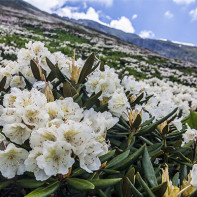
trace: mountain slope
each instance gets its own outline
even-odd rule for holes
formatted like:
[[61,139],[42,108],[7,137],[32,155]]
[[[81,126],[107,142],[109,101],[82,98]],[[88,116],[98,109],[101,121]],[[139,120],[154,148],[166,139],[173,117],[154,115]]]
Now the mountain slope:
[[75,22],[92,28],[108,34],[111,35],[115,36],[120,39],[124,41],[129,42],[141,47],[146,48],[150,50],[165,56],[178,59],[185,61],[189,61],[197,64],[197,47],[195,47],[184,45],[176,44],[172,42],[168,41],[157,40],[151,39],[144,39],[135,34],[130,33],[126,33],[120,30],[119,30],[105,26],[94,21],[82,19],[78,20],[72,20]]
[[[125,71],[129,74],[133,75],[138,79],[146,79],[156,77],[160,79],[165,79],[179,83],[194,86],[197,84],[197,64],[193,64],[193,63],[165,57],[147,49],[142,48],[130,43],[123,41],[116,37],[88,27],[79,24],[74,21],[64,19],[58,16],[49,14],[38,9],[20,0],[0,0],[0,62],[2,55],[3,59],[12,60],[16,60],[16,56],[17,52],[20,48],[24,48],[26,43],[30,41],[41,41],[52,52],[59,51],[72,58],[74,49],[75,50],[76,58],[80,58],[85,59],[93,52],[106,64],[116,69],[120,72]],[[135,39],[139,39],[138,35],[133,35]],[[122,33],[118,30],[117,30],[112,32]],[[126,36],[126,32],[122,35]]]

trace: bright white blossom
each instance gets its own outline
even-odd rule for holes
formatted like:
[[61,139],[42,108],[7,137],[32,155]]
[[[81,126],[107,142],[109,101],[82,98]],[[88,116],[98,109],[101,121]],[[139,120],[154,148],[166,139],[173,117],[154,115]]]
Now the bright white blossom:
[[0,170],[3,176],[10,179],[11,178],[12,178],[16,175],[21,175],[25,172],[25,168],[24,161],[28,156],[28,152],[24,149],[20,148],[18,148],[13,144],[10,143],[4,151],[0,151]]

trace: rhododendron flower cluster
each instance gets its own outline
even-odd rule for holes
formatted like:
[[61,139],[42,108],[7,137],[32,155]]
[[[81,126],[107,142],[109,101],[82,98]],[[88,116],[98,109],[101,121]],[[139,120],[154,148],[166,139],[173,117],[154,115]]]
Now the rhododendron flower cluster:
[[[3,127],[1,136],[1,140],[7,147],[4,151],[0,151],[1,161],[0,170],[3,176],[9,178],[13,178],[16,174],[20,175],[27,171],[34,172],[35,176],[37,180],[44,180],[53,175],[60,174],[67,174],[74,163],[76,156],[79,160],[81,168],[82,168],[89,172],[96,170],[98,170],[101,164],[98,156],[104,155],[108,150],[108,145],[105,140],[105,131],[111,128],[118,122],[118,118],[114,118],[109,112],[99,113],[96,112],[92,109],[84,111],[77,103],[75,103],[71,97],[66,98],[47,103],[45,95],[36,89],[32,88],[31,91],[26,90],[21,90],[17,88],[12,88],[10,93],[5,95],[3,102],[3,107],[0,122]],[[29,143],[31,148],[29,152],[23,148],[18,148],[14,145],[21,145]],[[5,139],[9,138],[9,142]]]

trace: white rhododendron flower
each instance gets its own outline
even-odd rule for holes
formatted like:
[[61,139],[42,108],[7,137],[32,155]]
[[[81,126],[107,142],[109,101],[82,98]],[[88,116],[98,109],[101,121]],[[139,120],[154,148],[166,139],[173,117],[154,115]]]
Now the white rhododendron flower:
[[187,128],[185,133],[183,135],[183,139],[182,146],[191,141],[196,141],[197,139],[197,130],[193,129],[190,128],[188,124],[187,123]]
[[105,66],[105,71],[96,70],[93,74],[88,77],[88,81],[85,83],[87,92],[91,95],[91,94],[100,92],[101,90],[102,92],[102,96],[101,94],[100,100],[101,100],[106,97],[110,97],[116,90],[116,89],[120,88],[120,79],[119,79],[117,74],[116,74],[114,69],[107,66]]
[[127,98],[125,94],[122,90],[117,90],[112,96],[108,103],[108,107],[111,112],[115,115],[119,117],[123,114],[124,110],[125,112],[126,110],[130,106]]
[[25,88],[26,84],[24,78],[20,76],[15,76],[11,79],[10,83],[10,87]]
[[31,106],[27,106],[24,110],[22,114],[22,118],[25,123],[26,124],[32,126],[34,126],[36,128],[43,127],[45,125],[49,118],[49,114],[46,113],[46,110],[43,110],[38,107],[34,105],[29,105]]
[[36,158],[37,162],[39,168],[43,169],[47,176],[50,176],[60,174],[67,174],[69,170],[70,166],[71,168],[75,160],[71,157],[72,150],[71,152],[71,145],[67,143],[62,141],[54,142],[50,141],[46,141],[43,145],[43,154],[39,156]]
[[182,116],[181,118],[177,118],[172,121],[172,124],[176,127],[178,131],[181,131],[182,129],[182,121],[181,123],[182,120]]
[[17,143],[18,144],[22,144],[30,137],[31,131],[25,124],[21,123],[14,123],[10,124],[6,124],[3,128],[2,132],[13,142]]
[[13,144],[9,144],[6,149],[7,150],[1,151],[0,152],[0,170],[3,176],[7,178],[12,178],[16,175],[21,175],[25,172],[25,168],[24,161],[28,156],[28,152],[24,149],[20,148],[18,148]]
[[102,144],[94,140],[91,140],[91,142],[87,144],[90,146],[87,146],[85,150],[80,154],[78,156],[80,160],[80,167],[87,171],[91,173],[91,172],[99,169],[101,165],[101,163],[99,157],[100,156],[106,154],[107,152],[105,148]]
[[30,145],[32,148],[37,147],[41,147],[43,146],[43,142],[48,141],[53,141],[53,142],[57,141],[57,130],[56,126],[53,125],[53,126],[46,128],[39,128],[39,129],[32,132],[31,134],[30,141]]
[[108,130],[114,126],[119,120],[117,117],[112,117],[112,114],[110,112],[106,112],[106,111],[102,113],[100,112],[95,112],[93,108],[89,109],[91,110],[85,110],[84,113],[84,117],[83,121],[90,125],[92,128],[93,126],[93,130],[96,135],[103,136],[105,134],[106,130]]
[[191,177],[192,179],[190,183],[196,190],[197,188],[197,164],[194,164],[191,171],[190,170],[191,174]]
[[58,129],[57,131],[58,135],[58,140],[60,141],[64,141],[69,144],[71,145],[72,149],[75,153],[75,154],[79,154],[79,152],[83,151],[86,147],[88,142],[92,137],[91,132],[92,134],[92,128],[87,125],[83,123],[79,123],[74,121],[69,121],[65,123],[67,124],[62,124]]
[[42,148],[38,147],[34,147],[36,148],[32,149],[29,154],[27,159],[26,159],[24,163],[25,165],[26,170],[30,172],[34,172],[34,174],[36,178],[36,180],[44,181],[45,180],[49,178],[51,176],[47,176],[43,169],[41,169],[38,167],[37,160],[36,160],[38,156],[42,155]]
[[46,110],[49,116],[50,121],[51,120],[56,119],[62,119],[60,118],[64,117],[64,113],[61,109],[61,106],[59,105],[58,104],[55,100],[54,102],[50,102],[46,104]]
[[79,107],[79,105],[73,101],[73,98],[69,97],[62,100],[57,100],[57,104],[61,109],[63,113],[63,119],[67,120],[68,119],[76,121],[80,121],[83,117],[83,109]]

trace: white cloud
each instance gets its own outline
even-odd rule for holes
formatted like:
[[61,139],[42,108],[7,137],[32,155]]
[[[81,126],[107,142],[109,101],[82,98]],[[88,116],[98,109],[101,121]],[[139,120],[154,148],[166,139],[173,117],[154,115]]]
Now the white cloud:
[[174,16],[170,11],[166,11],[164,15],[166,17],[169,19],[173,18]]
[[135,14],[132,16],[132,20],[135,20],[138,16],[139,15]]
[[61,16],[65,16],[69,18],[80,19],[86,19],[93,20],[97,22],[102,22],[99,19],[99,12],[96,12],[94,8],[90,7],[85,14],[85,12],[76,12],[76,11],[71,8],[73,7],[66,7],[59,9],[57,12],[57,14]]
[[195,2],[197,0],[173,0],[175,3],[180,4],[187,4],[187,5]]
[[132,24],[129,19],[123,16],[119,19],[117,20],[112,20],[110,24],[110,27],[112,27],[123,31],[129,33],[134,33],[135,31],[132,25]]
[[23,0],[42,10],[50,13],[51,13],[53,8],[53,10],[59,8],[65,4],[65,3],[70,1],[75,2],[79,2],[83,3],[84,8],[86,6],[87,6],[88,1],[90,3],[94,2],[95,3],[104,4],[102,5],[108,6],[108,7],[113,5],[113,0],[46,0],[48,1],[44,0]]
[[192,18],[192,21],[196,21],[197,19],[197,8],[192,10],[189,12],[189,13]]
[[86,2],[93,3],[91,2],[97,3],[104,4],[102,5],[108,6],[112,6],[113,4],[113,0],[64,0],[68,2],[68,1],[73,2],[84,2],[88,3]]
[[44,11],[49,12],[51,13],[51,9],[53,8],[57,8],[62,6],[65,2],[67,0],[47,0],[47,2],[44,0],[23,0],[25,1],[40,9]]
[[155,36],[155,34],[151,31],[150,30],[146,31],[148,30],[144,30],[140,32],[139,36],[146,39],[147,38],[154,38]]
[[56,11],[58,15],[76,19],[87,19],[95,21],[103,25],[117,29],[121,30],[128,33],[134,33],[135,31],[133,26],[129,19],[124,16],[123,16],[119,19],[115,20],[111,20],[110,24],[105,23],[101,21],[99,17],[100,11],[95,11],[95,9],[91,7],[88,9],[86,13],[84,12],[78,12],[72,9],[72,7],[66,7],[59,9]]

